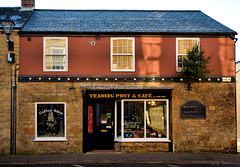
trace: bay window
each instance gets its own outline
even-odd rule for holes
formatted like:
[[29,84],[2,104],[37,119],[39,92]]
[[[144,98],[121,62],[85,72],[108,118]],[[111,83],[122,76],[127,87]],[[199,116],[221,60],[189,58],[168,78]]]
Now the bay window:
[[122,100],[116,102],[115,115],[115,141],[124,141],[128,142],[132,141],[136,142],[153,141],[163,141],[169,142],[169,117],[168,104],[168,100],[163,99],[159,100],[154,99],[152,100]]

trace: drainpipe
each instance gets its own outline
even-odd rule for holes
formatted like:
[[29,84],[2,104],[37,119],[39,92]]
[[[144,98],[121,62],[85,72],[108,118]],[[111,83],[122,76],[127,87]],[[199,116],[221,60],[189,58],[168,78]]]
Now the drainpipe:
[[[238,117],[240,116],[238,116],[240,111],[238,111],[237,104],[237,80],[236,75],[237,77],[236,72],[236,63],[235,66],[235,76],[236,80],[235,83],[236,81],[235,88],[235,115],[236,125],[235,123],[236,129],[236,148],[234,150],[235,153],[238,153]],[[233,40],[234,40],[234,45],[235,43],[234,48],[234,54],[236,60],[236,43],[238,40],[239,39],[234,36],[236,35],[231,34],[230,38]]]
[[16,132],[17,116],[17,85],[16,81],[17,79],[17,74],[16,74],[19,69],[19,68],[16,67],[20,64],[15,64],[15,73],[14,78],[13,93],[13,135],[14,133],[13,138],[13,148],[14,146],[13,154],[16,155]]
[[12,99],[13,101],[12,94],[12,76],[11,74],[10,87],[10,121],[11,119],[10,130],[11,130],[10,133],[10,154],[13,154],[13,104]]

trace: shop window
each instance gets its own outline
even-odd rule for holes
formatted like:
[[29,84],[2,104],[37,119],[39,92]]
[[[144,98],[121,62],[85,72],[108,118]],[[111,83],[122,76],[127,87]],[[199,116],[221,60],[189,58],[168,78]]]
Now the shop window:
[[135,50],[134,52],[135,46],[135,42],[134,38],[111,38],[111,71],[135,71]]
[[38,141],[40,140],[45,141],[66,140],[66,104],[64,103],[36,103],[35,106],[35,140]]
[[44,38],[44,71],[67,71],[68,54],[67,49],[67,38],[53,38],[48,37]]
[[133,141],[137,142],[152,141],[162,141],[169,142],[169,126],[168,113],[169,115],[168,108],[168,100],[157,100],[141,100],[136,101],[122,100],[116,102],[116,118],[115,118],[117,122],[116,126],[115,141]]
[[177,38],[176,41],[177,50],[176,48],[177,58],[177,72],[181,72],[183,68],[184,64],[183,65],[183,61],[187,56],[187,52],[192,49],[192,47],[199,44],[199,39],[197,38]]

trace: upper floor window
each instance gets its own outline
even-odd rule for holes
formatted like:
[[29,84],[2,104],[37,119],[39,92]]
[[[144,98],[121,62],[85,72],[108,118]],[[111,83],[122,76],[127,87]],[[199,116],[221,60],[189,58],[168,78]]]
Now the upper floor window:
[[111,71],[135,71],[135,42],[134,38],[111,38]]
[[68,69],[68,65],[67,67],[68,61],[68,57],[67,42],[68,44],[67,38],[51,37],[47,37],[45,38],[44,39],[44,71],[67,71]]
[[181,72],[183,68],[184,64],[183,65],[183,61],[187,56],[187,52],[192,49],[192,47],[199,44],[199,38],[177,38],[176,41],[176,45],[177,49],[176,47],[177,59],[177,72]]

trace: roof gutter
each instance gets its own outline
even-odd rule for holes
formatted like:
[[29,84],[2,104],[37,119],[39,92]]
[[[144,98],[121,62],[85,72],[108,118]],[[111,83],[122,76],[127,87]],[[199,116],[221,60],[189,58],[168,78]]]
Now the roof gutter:
[[193,32],[195,33],[187,32],[79,32],[59,31],[19,31],[19,35],[22,36],[96,36],[107,37],[112,36],[110,37],[117,36],[141,36],[160,36],[179,37],[203,37],[229,37],[232,39],[233,37],[236,41],[235,37],[235,34],[228,32],[230,33],[215,32],[217,33],[209,32]]
[[230,38],[233,40],[234,40],[235,44],[238,40],[239,39],[235,37],[235,35],[231,34]]

